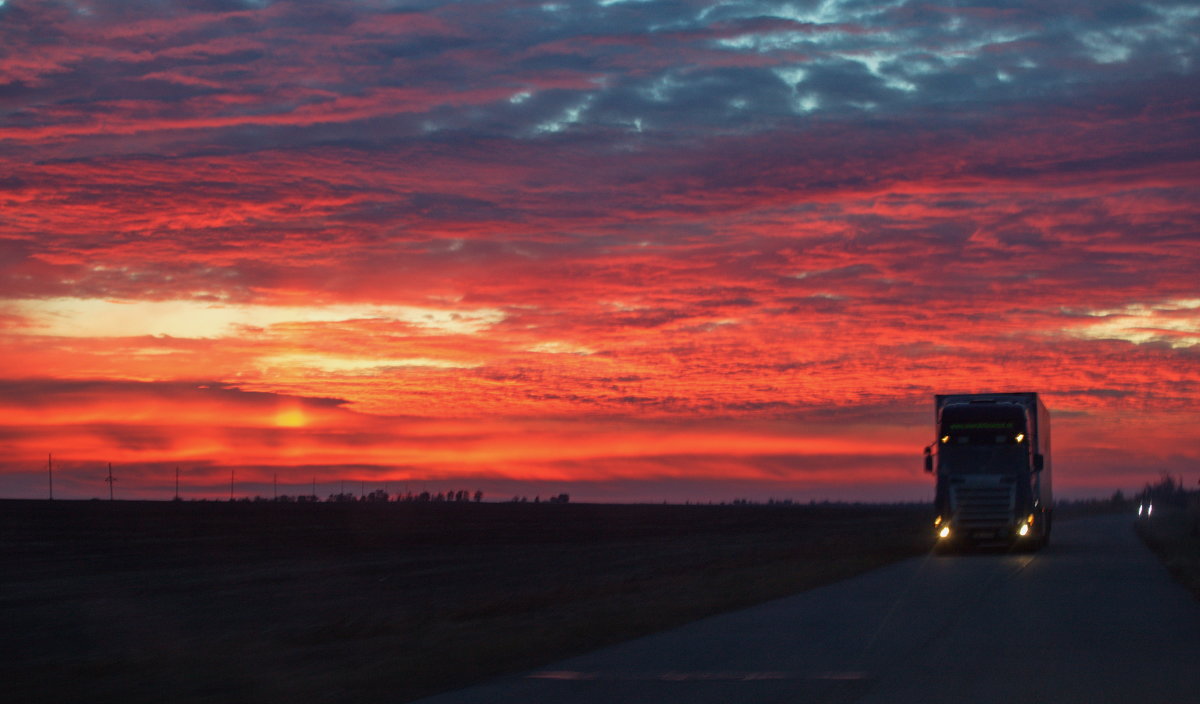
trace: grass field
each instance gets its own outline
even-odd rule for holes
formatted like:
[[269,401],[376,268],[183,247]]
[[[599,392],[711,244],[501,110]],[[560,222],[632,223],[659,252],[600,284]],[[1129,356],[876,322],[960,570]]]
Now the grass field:
[[1157,505],[1153,517],[1137,521],[1137,530],[1141,538],[1159,557],[1175,578],[1189,588],[1196,598],[1200,600],[1200,500],[1194,498],[1189,507]]
[[217,702],[401,702],[721,612],[829,583],[930,548],[927,508],[862,506],[705,506],[548,504],[301,504],[0,501],[0,671],[6,692],[24,701]]

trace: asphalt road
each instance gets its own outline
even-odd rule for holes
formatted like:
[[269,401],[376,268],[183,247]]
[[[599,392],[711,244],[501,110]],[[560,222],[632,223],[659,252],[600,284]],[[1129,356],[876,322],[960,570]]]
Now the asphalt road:
[[1200,702],[1200,607],[1135,537],[1129,517],[1115,516],[1058,523],[1052,544],[1037,554],[932,555],[899,563],[841,583],[713,618],[553,664],[538,670],[423,700],[422,704],[572,703],[581,704],[808,702],[1023,704]]

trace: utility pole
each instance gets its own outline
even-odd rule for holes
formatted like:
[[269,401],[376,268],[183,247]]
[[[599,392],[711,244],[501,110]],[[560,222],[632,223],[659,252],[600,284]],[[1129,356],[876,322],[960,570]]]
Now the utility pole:
[[235,469],[231,468],[230,493],[229,501],[232,502],[234,499],[234,483]]
[[312,494],[311,492],[312,499],[315,503],[317,496],[315,486],[315,474],[312,477]]
[[105,481],[109,484],[110,492],[110,501],[114,501],[113,485],[116,480],[112,474],[112,467],[111,462],[108,465],[108,475]]
[[277,472],[275,472],[273,476],[274,500],[278,501],[277,473]]
[[53,501],[53,486],[52,463],[52,454],[48,454],[48,470],[49,492],[49,500]]
[[176,468],[175,497],[173,498],[177,501],[181,500],[180,499],[180,492],[179,488],[180,482],[180,469],[178,465]]

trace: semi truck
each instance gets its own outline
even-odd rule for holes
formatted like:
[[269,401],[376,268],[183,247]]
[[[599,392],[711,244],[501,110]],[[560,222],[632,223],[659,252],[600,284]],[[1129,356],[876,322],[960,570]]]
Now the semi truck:
[[936,439],[925,448],[925,471],[936,474],[934,528],[939,547],[966,547],[987,543],[1003,543],[1036,551],[1049,541],[1053,517],[1050,414],[1036,392],[1013,393],[943,394],[935,395],[935,417]]

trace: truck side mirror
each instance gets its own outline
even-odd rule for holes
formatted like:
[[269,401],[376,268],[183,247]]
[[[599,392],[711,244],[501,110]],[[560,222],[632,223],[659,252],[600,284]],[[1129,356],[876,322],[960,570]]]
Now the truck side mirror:
[[1033,458],[1033,467],[1035,472],[1039,472],[1043,471],[1044,467],[1044,456],[1041,454],[1035,454]]
[[925,472],[931,473],[933,470],[933,459],[930,447],[926,446],[924,449],[924,468]]

